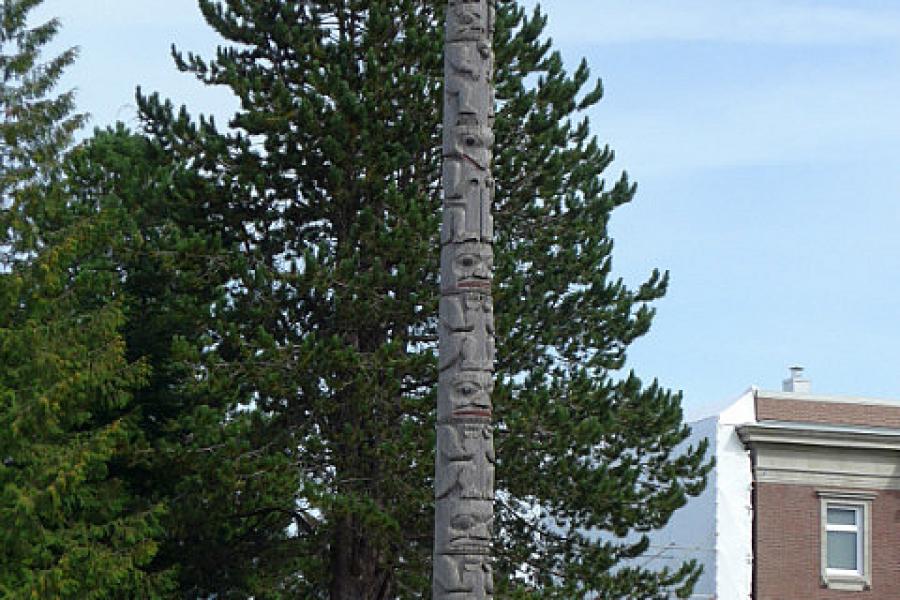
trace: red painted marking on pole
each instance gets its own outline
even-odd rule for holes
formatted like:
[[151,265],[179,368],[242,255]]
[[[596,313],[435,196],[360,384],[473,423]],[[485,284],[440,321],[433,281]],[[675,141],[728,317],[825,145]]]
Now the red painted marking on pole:
[[469,410],[467,411],[455,411],[451,414],[456,417],[479,417],[492,418],[492,411],[487,411]]

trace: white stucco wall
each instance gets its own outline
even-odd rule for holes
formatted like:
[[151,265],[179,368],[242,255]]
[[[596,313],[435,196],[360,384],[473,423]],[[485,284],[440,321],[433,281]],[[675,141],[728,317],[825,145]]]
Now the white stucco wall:
[[651,534],[651,550],[647,555],[646,566],[675,568],[686,560],[694,558],[705,568],[695,588],[691,600],[750,600],[752,579],[752,526],[751,495],[752,475],[749,454],[743,447],[736,433],[736,425],[755,422],[754,392],[751,388],[720,413],[702,420],[691,423],[692,435],[684,444],[695,445],[704,439],[709,439],[709,452],[715,457],[716,465],[710,474],[707,486],[700,496],[690,499],[687,505],[675,513],[665,528]]
[[736,432],[736,426],[755,422],[755,390],[751,389],[718,415],[716,439],[716,458],[717,484],[715,488],[716,503],[716,549],[715,554],[716,572],[715,597],[721,600],[750,600],[752,588],[752,468],[749,452],[745,449]]

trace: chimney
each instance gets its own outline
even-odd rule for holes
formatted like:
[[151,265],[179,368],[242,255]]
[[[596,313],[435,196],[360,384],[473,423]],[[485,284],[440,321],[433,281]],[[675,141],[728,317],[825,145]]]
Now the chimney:
[[792,366],[790,369],[790,378],[783,380],[783,384],[782,387],[784,392],[807,393],[811,392],[810,380],[804,377],[804,368],[799,366]]

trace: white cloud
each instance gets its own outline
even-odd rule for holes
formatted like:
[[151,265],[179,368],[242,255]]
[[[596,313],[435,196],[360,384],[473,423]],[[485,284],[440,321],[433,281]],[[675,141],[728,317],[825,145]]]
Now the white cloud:
[[[816,0],[577,0],[545,0],[540,3],[550,15],[550,32],[558,41],[601,44],[658,41],[710,41],[735,43],[790,44],[851,44],[900,38],[900,8],[880,8],[871,3],[846,2],[842,5]],[[533,0],[525,4],[534,5]]]

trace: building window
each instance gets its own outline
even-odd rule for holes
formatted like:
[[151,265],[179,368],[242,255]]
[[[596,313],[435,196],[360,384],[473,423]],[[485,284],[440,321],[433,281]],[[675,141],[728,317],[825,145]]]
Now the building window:
[[821,531],[822,565],[822,584],[832,589],[853,590],[862,590],[871,587],[871,506],[874,494],[820,491],[822,522]]
[[864,530],[863,519],[863,508],[858,505],[839,504],[828,502],[826,510],[826,537],[827,569],[829,574],[848,575],[863,575],[863,547],[862,542]]

